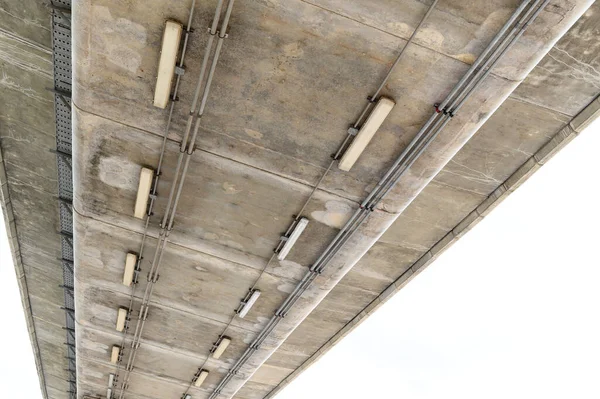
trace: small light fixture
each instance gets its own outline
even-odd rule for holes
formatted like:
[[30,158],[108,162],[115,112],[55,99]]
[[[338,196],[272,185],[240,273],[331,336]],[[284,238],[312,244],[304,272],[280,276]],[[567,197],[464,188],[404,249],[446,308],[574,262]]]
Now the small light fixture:
[[107,391],[106,398],[108,399],[112,399],[112,388],[108,388]]
[[131,286],[132,282],[133,282],[134,274],[138,258],[136,254],[130,253],[126,254],[126,259],[123,277],[123,285],[127,286]]
[[184,399],[190,399],[193,397],[189,394],[186,394],[184,397]]
[[381,97],[368,117],[358,132],[356,136],[350,145],[346,150],[339,163],[338,168],[344,171],[349,171],[367,146],[395,105],[394,101],[385,97]]
[[148,203],[154,172],[152,169],[146,168],[142,168],[140,174],[137,196],[134,211],[134,215],[136,218],[143,219],[146,215]]
[[202,369],[194,382],[194,386],[196,387],[200,387],[208,376],[209,372],[208,370]]
[[180,42],[182,34],[183,28],[182,24],[175,21],[167,20],[162,40],[162,45],[158,69],[158,72],[153,105],[156,107],[164,109],[168,103],[171,90],[172,82],[175,71]]
[[218,342],[216,347],[212,355],[213,359],[219,359],[229,345],[231,341],[232,340],[228,337],[223,336]]
[[115,384],[114,383],[115,374],[111,373],[110,372],[108,382],[108,386],[111,387]]
[[260,290],[255,289],[251,291],[249,297],[242,302],[242,307],[238,314],[239,318],[244,318],[252,307],[261,294]]
[[120,307],[118,310],[116,326],[116,330],[120,332],[124,330],[126,320],[128,312],[129,311],[125,308]]
[[118,362],[121,349],[119,346],[115,345],[112,348],[111,352],[111,356],[110,360],[112,364],[117,364]]
[[285,242],[278,254],[277,257],[280,261],[284,260],[306,227],[309,222],[309,219],[302,217],[297,223],[294,229],[289,237],[282,237],[282,239],[285,239]]

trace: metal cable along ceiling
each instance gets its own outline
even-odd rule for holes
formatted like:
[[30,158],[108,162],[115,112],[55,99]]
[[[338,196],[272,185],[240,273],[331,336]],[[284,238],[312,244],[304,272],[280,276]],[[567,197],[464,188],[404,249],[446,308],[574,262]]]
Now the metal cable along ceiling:
[[73,194],[72,163],[71,156],[72,152],[71,97],[72,74],[71,67],[71,0],[52,0],[51,5],[52,10],[51,21],[51,36],[53,55],[54,94],[55,98],[54,102],[56,130],[56,149],[52,150],[57,155],[59,217],[61,248],[61,262],[63,270],[63,280],[64,298],[65,322],[67,354],[66,356],[69,388],[68,393],[70,399],[77,399],[76,347],[75,328],[74,284],[73,241],[73,211],[72,204]]
[[[434,105],[435,111],[372,191],[366,198],[275,313],[267,324],[213,391],[209,398],[214,399],[256,351],[303,294],[365,221],[371,213],[403,176],[485,80],[499,60],[507,53],[551,0],[524,0],[443,102]],[[163,252],[168,242],[191,157],[194,152],[197,135],[224,40],[235,0],[229,0],[219,29],[224,0],[218,0],[211,28],[194,97],[183,137],[180,143],[179,156],[164,215],[161,221],[158,241],[147,279],[148,283],[137,315],[137,319],[124,376],[120,389],[119,399],[124,398],[149,309],[149,303],[161,264]],[[168,135],[181,78],[185,72],[184,59],[191,30],[190,26],[195,5],[193,0],[186,30],[171,101],[168,121],[164,136],[158,165],[152,186],[145,221],[145,228],[135,270],[134,284],[138,281],[145,242],[155,200]],[[294,219],[285,236],[289,235],[299,221],[306,206],[330,169],[340,158],[371,108],[377,102],[380,92],[409,45],[438,2],[435,0],[392,65],[388,73],[345,138],[322,177],[315,186],[298,215]],[[121,369],[122,354],[131,319],[136,284],[133,285],[115,373],[109,375],[107,398],[112,399],[112,391],[118,380]],[[210,350],[213,354],[234,319],[248,299],[247,294]],[[208,360],[209,355],[194,375],[182,398],[190,398],[188,392],[201,375]],[[249,291],[251,293],[266,269],[282,246],[286,238],[283,238]],[[203,88],[203,84],[216,36],[217,43]],[[203,98],[198,106],[201,90]]]

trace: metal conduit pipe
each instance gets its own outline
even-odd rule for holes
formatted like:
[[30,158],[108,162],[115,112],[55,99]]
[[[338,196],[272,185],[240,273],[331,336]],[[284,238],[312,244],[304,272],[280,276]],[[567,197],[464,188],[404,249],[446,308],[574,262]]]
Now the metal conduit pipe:
[[[438,115],[437,111],[427,122],[398,159],[395,164],[385,175],[338,234],[300,282],[257,337],[231,370],[213,392],[210,398],[215,398],[241,367],[273,330],[281,319],[291,308],[316,277],[317,273],[323,270],[331,258],[336,254],[343,244],[349,240],[370,213],[372,207],[382,200],[400,178],[414,163],[445,127],[453,116],[445,113]],[[535,0],[533,4],[529,1],[523,2],[488,46],[471,69],[467,73],[443,103],[446,107],[450,102],[459,109],[469,97],[489,75],[493,67],[500,60],[547,5],[550,0]],[[525,8],[531,4],[530,8],[520,20],[516,27],[507,35],[500,46],[496,46],[508,30],[522,13]],[[472,72],[476,70],[483,61],[487,67],[481,68],[472,76]],[[491,51],[493,56],[488,57]],[[537,7],[543,1],[542,6]],[[519,32],[514,35],[515,30]],[[470,82],[465,86],[466,81]],[[375,197],[376,202],[372,201]]]
[[495,49],[493,53],[478,70],[478,80],[474,79],[469,82],[463,92],[455,98],[449,107],[449,111],[453,113],[455,110],[456,104],[461,102],[464,103],[472,93],[487,76],[483,74],[484,71],[489,70],[495,66],[500,58],[514,45],[521,35],[517,33],[527,24],[536,9],[543,0],[536,0],[530,8],[526,11],[524,15],[513,27],[510,33],[503,40],[499,46]]
[[169,216],[177,181],[179,177],[181,166],[183,159],[183,154],[186,150],[188,146],[188,140],[195,117],[198,100],[200,96],[200,92],[203,86],[204,78],[212,50],[215,35],[217,34],[218,25],[220,21],[222,7],[224,0],[218,0],[209,33],[209,37],[207,45],[205,49],[204,55],[195,90],[187,121],[185,130],[180,143],[180,152],[177,163],[174,180],[171,185],[165,213],[161,224],[161,228],[167,225],[167,219]]
[[[473,64],[467,72],[455,86],[451,92],[439,106],[441,110],[445,109],[451,100],[461,89],[472,74],[479,66],[496,45],[519,16],[527,5],[531,4],[532,0],[526,0],[521,5],[513,14],[498,33],[492,40]],[[372,197],[376,194],[378,189],[387,181],[397,167],[427,131],[438,117],[439,113],[435,112],[427,121],[397,159],[393,165],[377,184],[375,188],[363,202],[361,206],[367,206]]]
[[472,65],[468,71],[463,77],[457,84],[451,92],[446,98],[440,105],[440,109],[445,108],[447,104],[459,90],[474,70],[479,67],[481,61],[497,43],[515,21],[525,8],[530,4],[532,0],[524,0],[521,4],[511,16],[509,19],[480,55],[476,61]]
[[[163,254],[173,225],[177,207],[187,172],[198,130],[198,121],[192,137],[188,140],[191,126],[195,113],[200,90],[208,62],[208,56],[210,52],[218,24],[223,0],[219,0],[210,33],[209,44],[205,52],[205,59],[202,67],[187,126],[180,145],[180,153],[176,169],[175,178],[172,183],[166,210],[161,225],[161,230],[150,272],[148,276],[148,281],[138,316],[135,333],[131,345],[132,349],[126,366],[127,374],[121,385],[120,399],[122,398],[126,389],[135,360],[149,308],[149,301],[152,295],[154,286],[157,280]],[[204,87],[203,98],[200,109],[204,110],[220,52],[226,33],[219,34],[219,40],[207,81]],[[234,0],[229,0],[227,10],[222,25],[222,32],[226,32],[229,21]],[[187,156],[180,178],[179,174],[184,154]],[[179,184],[176,183],[179,176]]]
[[[170,200],[175,195],[174,202],[169,201],[163,222],[167,227],[167,231],[171,229],[174,222],[174,218],[188,168],[189,160],[193,152],[195,143],[199,129],[200,119],[204,111],[207,101],[222,47],[226,32],[235,0],[229,0],[225,14],[219,31],[219,37],[207,79],[204,88],[201,103],[196,116],[196,108],[199,95],[199,91],[206,69],[208,62],[207,56],[212,48],[207,46],[202,68],[192,106],[193,107],[188,118],[188,127],[192,124],[191,122],[195,117],[196,121],[194,131],[188,143],[188,138],[190,131],[187,127],[181,147],[177,166],[180,168],[184,155],[186,155],[186,159],[183,171],[178,185],[174,183],[171,187]],[[223,0],[219,0],[216,13],[211,28],[209,42],[217,33],[216,28],[218,25]],[[177,186],[177,194],[174,194]],[[169,220],[167,225],[167,218]],[[169,208],[173,205],[172,209]]]
[[[502,51],[499,55],[497,60],[489,67],[480,81],[474,86],[470,89],[465,98],[460,101],[458,105],[454,108],[454,112],[458,111],[463,106],[467,99],[479,86],[482,82],[491,72],[491,71],[496,64],[498,60],[502,58],[516,43],[524,33],[526,30],[535,20],[547,5],[549,4],[550,0],[544,0],[542,4],[537,8],[533,14],[522,26],[518,31],[516,35],[512,40]],[[535,3],[539,3],[543,0],[539,0]]]
[[[505,54],[509,51],[522,35],[528,26],[536,19],[539,14],[549,2],[549,0],[536,0],[507,37],[503,41],[479,70],[478,73],[472,81],[468,83],[465,89],[450,103],[451,115],[456,114],[475,91],[484,81],[489,75],[494,67]],[[377,205],[383,198],[396,184],[401,176],[417,159],[413,158],[396,173],[386,184],[369,204],[371,208]],[[451,118],[444,114],[445,120],[441,125],[432,129],[431,137],[423,147],[418,150],[416,157],[419,157],[429,145],[429,142],[437,137],[438,131],[444,128]]]
[[[429,140],[432,135],[436,135],[436,130],[444,128],[447,122],[456,112],[455,107],[457,101],[462,98],[461,104],[463,104],[488,75],[490,70],[506,52],[508,42],[514,43],[518,38],[513,34],[517,31],[518,24],[485,61],[484,65],[478,69],[474,76],[470,76],[471,80],[462,78],[463,87],[453,91],[442,104],[446,104],[444,108],[439,107],[426,124],[427,129],[422,129],[422,134],[418,134],[409,146],[410,148],[405,149],[395,164],[378,184],[368,197],[363,205],[372,209],[391,189],[396,184],[394,183],[407,168],[401,162],[407,162],[409,152],[414,150],[425,140]],[[529,10],[521,20],[522,21],[528,18],[534,8],[541,0],[536,0]],[[492,41],[497,45],[500,34]],[[479,58],[475,64],[480,65],[483,59]],[[450,96],[454,96],[458,94],[453,100],[449,100]],[[445,111],[448,107],[451,111],[449,112]],[[485,51],[484,54],[489,54],[489,51]],[[503,33],[504,29],[499,33]],[[467,88],[471,88],[470,92]],[[440,112],[443,108],[444,112]]]
[[[155,178],[153,183],[150,197],[150,201],[146,217],[139,253],[138,261],[136,265],[136,281],[137,279],[137,271],[139,271],[148,231],[149,224],[155,202],[158,183],[161,173],[167,139],[175,103],[181,79],[182,74],[177,74],[176,81],[171,99],[171,103],[166,127],[160,152],[158,165],[155,174]],[[185,57],[191,31],[191,27],[196,0],[192,0],[183,44],[179,64],[181,68],[184,66]],[[128,309],[128,315],[130,315],[133,308],[133,300],[135,293],[136,283],[132,287]],[[119,374],[121,367],[121,359],[119,356],[115,370],[115,383]],[[122,335],[121,348],[125,347],[125,342],[127,334],[127,328],[125,328]],[[129,320],[127,320],[125,325],[129,325]]]
[[315,264],[310,268],[320,274],[324,270],[325,266],[331,259],[340,249],[351,237],[352,235],[369,215],[372,211],[368,208],[362,208],[355,219],[351,223],[346,230],[343,235],[342,234],[333,247],[326,256],[324,256],[318,264]]

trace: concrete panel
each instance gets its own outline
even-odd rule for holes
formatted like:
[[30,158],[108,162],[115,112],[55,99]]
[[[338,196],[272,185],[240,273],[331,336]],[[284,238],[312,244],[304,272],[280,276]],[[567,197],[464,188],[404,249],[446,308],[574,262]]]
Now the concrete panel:
[[[290,217],[301,207],[303,199],[311,192],[309,187],[285,180],[275,175],[253,169],[201,151],[196,151],[192,157],[185,189],[182,194],[179,208],[182,212],[175,222],[173,240],[187,246],[194,245],[198,250],[199,240],[226,250],[220,252],[238,252],[244,257],[268,258],[275,247],[278,238],[291,222]],[[133,218],[133,205],[136,194],[140,165],[153,164],[161,144],[158,137],[92,116],[79,117],[79,130],[91,132],[82,136],[77,144],[81,156],[77,163],[75,208],[83,215],[101,218],[109,223],[141,231],[141,221]],[[164,174],[158,189],[161,193],[155,211],[162,216],[169,190],[178,151],[176,144],[168,143]],[[306,211],[325,210],[327,202],[334,201],[350,211],[354,204],[335,196],[329,196],[322,193],[315,198],[320,201]],[[334,229],[325,225],[318,228],[309,227],[323,240],[334,235]],[[118,157],[125,150],[129,155],[127,161]],[[176,239],[183,234],[188,242],[182,243]]]
[[4,0],[0,2],[0,17],[3,29],[9,32],[13,35],[18,36],[45,47],[50,47],[49,12],[49,8],[47,3],[32,1],[26,1],[16,2],[8,0]]
[[[68,380],[68,374],[66,370],[67,366],[65,345],[61,343],[59,344],[52,342],[41,340],[39,342],[40,350],[40,354],[44,367],[44,373],[48,376],[53,376],[63,380]],[[64,340],[64,333],[62,339]]]

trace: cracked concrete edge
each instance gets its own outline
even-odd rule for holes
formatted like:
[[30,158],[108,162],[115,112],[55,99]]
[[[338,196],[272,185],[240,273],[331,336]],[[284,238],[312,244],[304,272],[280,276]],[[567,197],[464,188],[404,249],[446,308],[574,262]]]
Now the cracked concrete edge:
[[532,156],[525,162],[506,180],[479,205],[423,255],[396,280],[358,314],[351,320],[300,366],[279,383],[264,399],[269,399],[274,397],[305,370],[318,360],[342,339],[356,328],[370,315],[405,286],[411,280],[428,266],[461,237],[469,231],[549,160],[595,120],[600,117],[600,95],[599,95]]
[[29,295],[28,286],[19,246],[16,224],[9,193],[8,183],[3,155],[3,151],[0,143],[0,203],[4,219],[7,236],[14,266],[27,328],[31,344],[40,385],[42,396],[45,399],[49,398],[47,391],[40,350],[37,337]]

